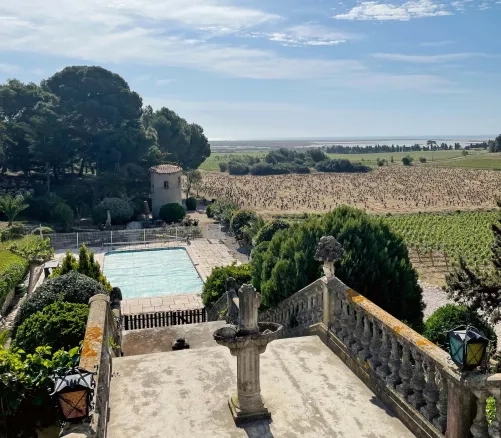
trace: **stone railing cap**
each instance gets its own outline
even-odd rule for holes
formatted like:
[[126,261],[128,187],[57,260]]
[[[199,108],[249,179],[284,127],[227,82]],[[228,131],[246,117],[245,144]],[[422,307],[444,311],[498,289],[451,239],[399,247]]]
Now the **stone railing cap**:
[[105,301],[109,303],[110,302],[110,298],[109,295],[105,294],[96,294],[89,299],[89,305],[94,302],[97,301]]

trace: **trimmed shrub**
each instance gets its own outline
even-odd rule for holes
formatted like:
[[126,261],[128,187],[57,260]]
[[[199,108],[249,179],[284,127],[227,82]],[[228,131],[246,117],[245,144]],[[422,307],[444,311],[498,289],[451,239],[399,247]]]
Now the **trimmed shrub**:
[[250,264],[244,264],[237,266],[234,262],[232,265],[228,266],[214,268],[205,283],[202,294],[203,304],[206,306],[214,304],[226,291],[225,283],[227,278],[233,277],[240,287],[243,284],[250,283],[251,277]]
[[254,211],[242,209],[243,210],[238,210],[233,213],[230,224],[230,228],[237,238],[238,239],[242,239],[243,236],[242,229],[248,225],[252,222],[258,220],[258,215]]
[[264,305],[271,308],[322,276],[321,264],[313,259],[318,242],[322,236],[332,235],[341,243],[345,252],[343,259],[336,263],[336,276],[352,288],[400,320],[405,321],[418,332],[422,330],[423,309],[422,290],[417,281],[417,274],[410,262],[407,249],[401,238],[392,232],[380,219],[371,217],[360,210],[349,207],[340,207],[325,215],[318,217],[310,217],[300,223],[293,224],[288,228],[275,233],[265,252],[252,254],[252,281],[257,290],[261,291]]
[[66,203],[62,203],[57,205],[54,211],[53,215],[53,219],[62,227],[64,231],[70,231],[75,221],[75,216],[73,211]]
[[220,172],[226,172],[228,169],[228,163],[224,162],[220,162],[219,164],[219,168]]
[[197,208],[197,202],[196,198],[192,197],[190,197],[186,199],[186,206],[187,210],[192,211],[196,210]]
[[41,310],[45,307],[57,301],[62,301],[79,304],[88,304],[89,299],[96,294],[107,294],[106,290],[100,283],[85,275],[79,273],[74,270],[64,275],[57,277],[48,279],[31,294],[21,305],[15,319],[14,324],[13,337],[20,324],[32,315]]
[[409,166],[411,165],[413,161],[413,157],[409,155],[402,158],[402,162],[404,166]]
[[27,261],[9,251],[5,250],[0,252],[0,308],[2,307],[9,292],[22,281],[27,271],[28,265]]
[[62,262],[60,267],[54,270],[51,276],[53,278],[66,274],[72,271],[76,271],[93,279],[101,283],[109,293],[113,288],[105,276],[101,271],[100,265],[95,260],[93,251],[88,250],[85,245],[82,245],[79,252],[79,259],[77,261],[72,252],[68,250]]
[[254,245],[256,246],[263,242],[271,241],[275,233],[280,230],[289,228],[290,224],[280,219],[268,221],[258,233],[254,240]]
[[360,163],[353,163],[346,159],[332,159],[328,160],[322,161],[315,165],[315,169],[320,172],[348,173],[365,173],[371,171],[371,168]]
[[5,228],[0,232],[0,241],[5,242],[11,240],[19,239],[23,237],[24,235],[24,228],[23,224],[19,223],[13,223],[12,225]]
[[206,214],[208,218],[213,218],[214,216],[213,209],[213,205],[211,204],[212,205],[208,205],[206,209]]
[[106,222],[107,218],[107,211],[110,210],[111,220],[112,224],[125,224],[131,219],[134,213],[134,209],[127,199],[116,198],[106,198],[93,210],[93,216],[95,223],[102,224]]
[[469,309],[465,306],[448,304],[437,309],[426,321],[423,336],[447,351],[449,351],[447,340],[447,332],[457,327],[464,325],[471,325],[483,331],[487,338],[491,340],[496,348],[497,342],[497,337],[491,325],[490,325],[475,312]]
[[218,200],[212,204],[211,212],[213,213],[213,217],[217,220],[221,222],[226,225],[229,225],[233,214],[238,209],[238,205],[230,201],[222,200]]
[[170,203],[164,205],[160,208],[159,215],[161,219],[168,223],[177,222],[183,219],[186,214],[184,208],[180,204],[176,203]]
[[14,342],[14,346],[22,349],[32,354],[38,346],[51,346],[53,352],[62,349],[69,349],[79,345],[80,341],[84,338],[89,308],[88,304],[78,304],[59,301],[47,306],[26,319],[18,328]]
[[235,161],[231,160],[228,164],[228,171],[230,175],[247,175],[249,172],[249,166],[239,161]]

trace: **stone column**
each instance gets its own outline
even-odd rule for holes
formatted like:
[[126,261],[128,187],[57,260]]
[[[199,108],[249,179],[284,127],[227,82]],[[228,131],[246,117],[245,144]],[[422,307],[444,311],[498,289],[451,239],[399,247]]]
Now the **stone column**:
[[233,400],[233,404],[238,404],[238,408],[244,411],[267,411],[264,407],[264,403],[261,396],[260,379],[260,354],[259,347],[251,345],[249,348],[238,350],[237,357],[237,381],[238,401]]
[[448,379],[447,383],[448,389],[447,421],[446,436],[448,438],[461,438],[468,437],[470,433],[470,428],[473,422],[475,407],[475,398],[470,391],[458,383],[452,381],[452,379]]

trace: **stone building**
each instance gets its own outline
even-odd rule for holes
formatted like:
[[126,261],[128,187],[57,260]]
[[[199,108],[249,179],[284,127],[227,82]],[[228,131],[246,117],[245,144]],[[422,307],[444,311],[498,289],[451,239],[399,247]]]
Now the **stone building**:
[[150,168],[151,182],[152,210],[153,217],[158,217],[160,209],[163,205],[176,202],[182,205],[182,169],[178,166],[167,164],[163,164]]

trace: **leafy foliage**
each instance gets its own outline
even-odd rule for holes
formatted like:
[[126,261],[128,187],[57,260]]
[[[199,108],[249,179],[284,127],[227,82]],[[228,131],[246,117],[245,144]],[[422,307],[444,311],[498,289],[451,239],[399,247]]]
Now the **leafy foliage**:
[[231,218],[230,224],[230,228],[235,235],[237,239],[241,240],[243,237],[242,229],[247,226],[251,223],[258,220],[258,215],[254,211],[241,209],[243,210],[238,210],[234,212]]
[[413,157],[410,155],[408,155],[402,158],[402,162],[404,166],[409,166],[411,165],[413,161]]
[[79,304],[88,304],[89,299],[96,294],[106,294],[107,290],[100,283],[93,279],[75,271],[72,271],[64,275],[57,277],[48,279],[31,294],[21,305],[15,319],[14,324],[13,336],[15,336],[17,327],[30,316],[47,306],[57,301],[62,301]]
[[112,286],[102,272],[98,262],[95,260],[93,251],[89,251],[85,245],[82,245],[79,251],[79,259],[77,261],[70,250],[68,250],[59,268],[55,268],[50,278],[54,278],[68,273],[74,271],[78,272],[97,281],[102,284],[105,289],[109,292],[112,290]]
[[6,250],[0,251],[0,309],[3,305],[7,295],[15,286],[21,282],[27,271],[27,261],[21,257]]
[[2,409],[1,419],[8,436],[36,436],[35,430],[37,425],[48,425],[55,421],[56,414],[54,406],[49,397],[49,393],[53,388],[53,375],[63,375],[65,371],[78,365],[80,356],[78,346],[68,351],[60,350],[52,354],[50,346],[39,346],[32,355],[22,350],[10,351],[0,348],[0,405]]
[[66,203],[61,203],[55,208],[53,216],[54,220],[62,227],[64,231],[70,231],[75,221],[75,216],[73,211]]
[[214,218],[219,221],[226,225],[229,225],[234,212],[238,209],[238,205],[232,202],[221,199],[210,205],[211,209],[210,211]]
[[185,178],[185,185],[186,197],[189,199],[192,188],[196,188],[199,185],[202,180],[202,176],[199,170],[195,169],[193,170],[189,170],[184,172]]
[[345,251],[343,259],[336,263],[336,275],[347,284],[397,318],[405,321],[418,331],[421,329],[424,305],[422,299],[422,291],[417,282],[417,275],[410,263],[406,246],[399,237],[392,233],[386,225],[359,210],[348,207],[340,207],[323,216],[309,218],[305,221],[276,232],[267,246],[262,243],[252,252],[252,283],[263,294],[263,301],[266,306],[273,307],[321,276],[320,263],[314,260],[316,246],[323,235],[332,235],[340,242]]
[[196,210],[197,208],[197,202],[196,198],[192,197],[186,199],[186,206],[187,210],[192,211]]
[[483,331],[488,339],[492,341],[495,348],[497,341],[497,337],[492,326],[490,325],[474,311],[465,306],[448,304],[436,310],[426,321],[423,336],[436,344],[442,348],[448,351],[449,349],[447,341],[447,332],[460,326],[465,325],[471,325]]
[[58,301],[45,307],[28,318],[18,327],[14,343],[15,347],[20,348],[28,352],[34,352],[38,346],[43,345],[50,346],[54,352],[61,349],[68,349],[79,344],[84,337],[89,309],[88,305],[84,304],[78,304]]
[[107,211],[110,210],[111,220],[111,224],[125,224],[131,219],[134,213],[134,210],[132,206],[126,199],[116,198],[106,198],[94,209],[93,213],[94,221],[99,224],[105,223],[107,219]]
[[214,268],[204,284],[202,295],[203,305],[208,306],[213,304],[226,292],[226,287],[225,283],[228,277],[232,277],[235,279],[239,286],[250,282],[251,278],[250,264],[237,265],[234,262],[232,265],[228,266]]
[[7,217],[9,227],[20,213],[21,212],[29,207],[25,200],[23,196],[16,196],[6,195],[0,198],[0,211]]
[[254,245],[258,245],[263,242],[270,241],[273,237],[276,232],[280,230],[289,228],[290,224],[280,219],[275,219],[277,220],[272,220],[265,223],[265,224],[258,233],[254,240]]
[[164,221],[168,223],[177,222],[181,220],[185,217],[186,213],[184,209],[180,204],[176,203],[171,203],[163,205],[160,209],[159,215]]
[[0,241],[5,242],[10,240],[14,240],[22,238],[24,235],[24,226],[20,223],[13,223],[12,225],[5,228],[0,232]]
[[321,172],[334,172],[338,173],[342,172],[351,173],[365,173],[371,171],[371,168],[360,163],[353,163],[346,159],[332,159],[328,160],[322,161],[316,164],[315,169]]

